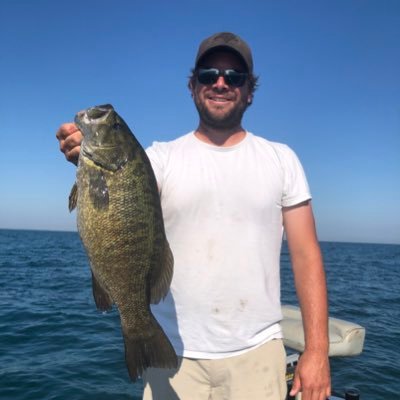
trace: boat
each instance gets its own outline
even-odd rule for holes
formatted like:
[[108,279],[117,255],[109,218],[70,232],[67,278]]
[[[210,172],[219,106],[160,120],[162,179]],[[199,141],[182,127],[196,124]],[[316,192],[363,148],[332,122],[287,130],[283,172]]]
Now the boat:
[[[281,323],[283,334],[283,341],[288,354],[286,360],[287,366],[286,379],[288,387],[288,391],[287,400],[301,400],[301,393],[294,397],[288,395],[293,381],[294,373],[298,360],[305,347],[304,332],[300,308],[292,305],[283,305],[282,308],[283,319]],[[330,317],[329,320],[329,357],[347,357],[356,356],[362,353],[365,337],[365,328],[357,324],[352,322]],[[346,389],[343,394],[333,390],[332,395],[326,400],[361,400],[360,393],[355,389]]]

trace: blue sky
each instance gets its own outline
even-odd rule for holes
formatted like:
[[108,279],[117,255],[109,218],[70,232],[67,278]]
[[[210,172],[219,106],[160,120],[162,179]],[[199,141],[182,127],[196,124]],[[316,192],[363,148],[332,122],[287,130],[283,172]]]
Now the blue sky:
[[232,31],[238,33],[251,45],[260,82],[253,104],[246,113],[244,125],[250,131],[271,140],[286,143],[294,149],[303,163],[311,188],[319,238],[325,240],[388,243],[400,243],[400,1],[394,0],[235,1],[205,0],[104,1],[0,0],[0,119],[0,169],[1,173],[0,228],[66,230],[75,230],[75,214],[68,213],[67,198],[75,178],[75,167],[64,159],[54,135],[61,122],[71,121],[78,110],[97,104],[112,103],[145,147],[153,141],[169,140],[196,128],[197,115],[187,88],[187,78],[200,41],[216,31]]

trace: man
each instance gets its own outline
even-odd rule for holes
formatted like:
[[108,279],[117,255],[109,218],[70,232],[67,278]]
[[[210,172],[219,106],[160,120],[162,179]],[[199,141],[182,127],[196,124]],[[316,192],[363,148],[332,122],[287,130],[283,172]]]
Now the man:
[[[247,132],[242,126],[242,115],[252,102],[257,79],[254,75],[251,50],[242,39],[232,33],[222,32],[205,39],[199,48],[189,86],[200,119],[196,130],[169,143],[154,143],[147,151],[159,185],[166,231],[175,258],[174,275],[170,292],[164,301],[153,307],[153,312],[173,344],[180,360],[177,370],[149,368],[144,375],[144,399],[171,400],[203,400],[286,399],[285,356],[279,322],[282,318],[280,304],[279,258],[284,226],[291,255],[296,287],[304,321],[306,347],[297,367],[291,396],[301,391],[303,400],[325,400],[330,393],[327,322],[327,295],[322,259],[316,235],[308,185],[302,168],[296,156],[287,146],[271,142]],[[68,160],[77,163],[82,135],[73,124],[63,124],[57,133],[61,149]]]

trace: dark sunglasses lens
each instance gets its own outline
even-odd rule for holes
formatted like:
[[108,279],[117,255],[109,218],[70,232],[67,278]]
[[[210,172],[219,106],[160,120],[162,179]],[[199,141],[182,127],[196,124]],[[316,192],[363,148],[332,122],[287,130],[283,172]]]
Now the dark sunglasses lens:
[[246,75],[245,73],[241,73],[234,70],[227,70],[226,69],[224,78],[227,84],[238,87],[243,86],[246,80]]
[[219,72],[217,69],[199,69],[197,75],[197,76],[199,83],[204,84],[204,85],[213,84],[218,80]]
[[219,76],[223,74],[226,84],[237,87],[243,86],[246,80],[247,74],[245,73],[238,72],[232,69],[228,69],[223,71],[221,71],[215,68],[211,68],[207,69],[199,69],[197,73],[197,78],[200,83],[206,85],[213,84],[217,82]]

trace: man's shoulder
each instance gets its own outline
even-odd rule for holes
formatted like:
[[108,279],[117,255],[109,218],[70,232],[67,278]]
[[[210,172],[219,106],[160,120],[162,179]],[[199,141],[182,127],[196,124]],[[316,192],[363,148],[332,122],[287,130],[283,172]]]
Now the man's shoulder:
[[268,150],[273,152],[277,155],[279,156],[283,156],[289,153],[293,153],[293,151],[287,144],[279,142],[269,140],[261,136],[249,132],[250,137],[256,145],[260,147]]

